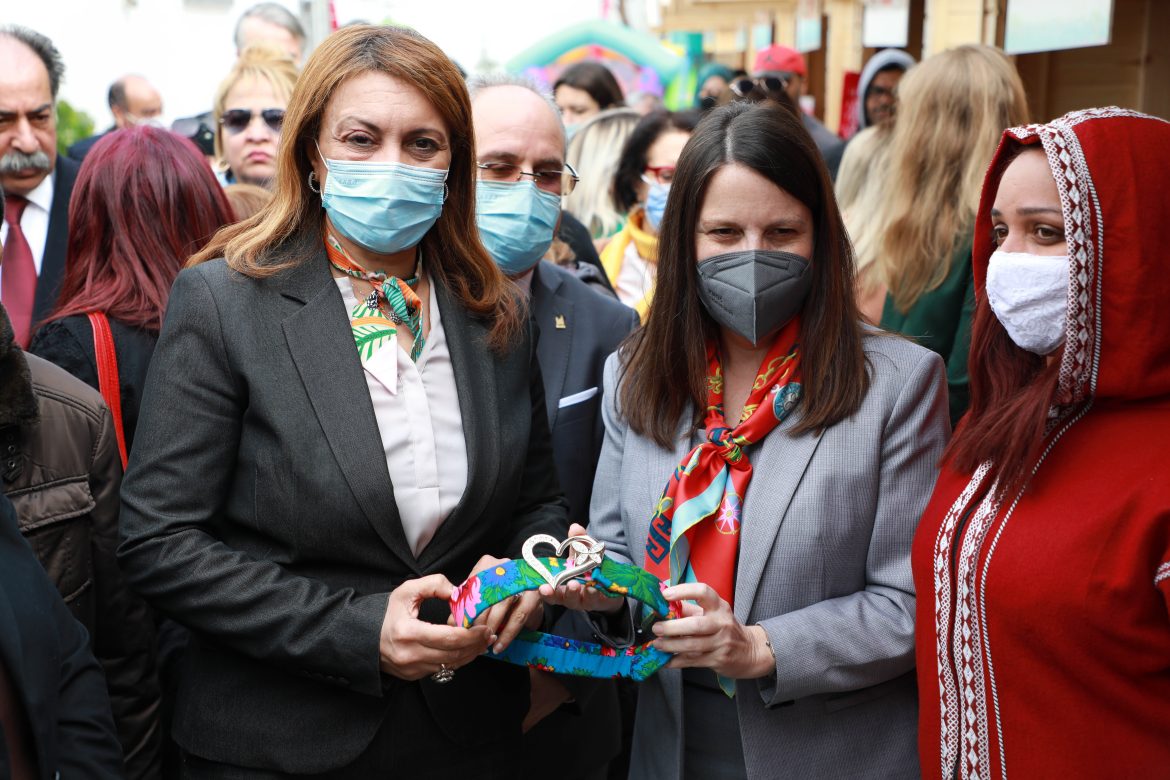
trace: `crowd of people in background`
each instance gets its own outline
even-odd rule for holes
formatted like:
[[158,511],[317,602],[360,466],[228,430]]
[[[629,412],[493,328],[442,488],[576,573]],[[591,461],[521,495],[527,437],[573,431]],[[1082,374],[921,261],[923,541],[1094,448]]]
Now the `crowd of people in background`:
[[[801,107],[809,70],[802,54],[778,43],[759,50],[749,72],[711,61],[698,70],[691,106],[668,110],[658,94],[628,93],[602,62],[578,61],[545,86],[517,73],[467,75],[434,43],[404,27],[353,24],[310,50],[296,16],[266,1],[244,12],[233,31],[237,57],[199,115],[161,126],[165,96],[140,74],[122,75],[108,89],[112,126],[59,152],[55,107],[66,66],[52,40],[21,25],[0,28],[0,778],[285,778],[447,777],[692,778],[1160,776],[1170,764],[1170,479],[1170,279],[1160,264],[1170,222],[1170,122],[1112,106],[1033,118],[1014,63],[994,46],[966,45],[916,60],[895,48],[873,53],[859,77],[855,136],[843,140]],[[469,594],[525,559],[534,538],[587,542],[657,583],[650,596],[587,576],[469,606]],[[658,652],[666,665],[647,679],[609,679],[528,656],[540,636],[614,660]]]

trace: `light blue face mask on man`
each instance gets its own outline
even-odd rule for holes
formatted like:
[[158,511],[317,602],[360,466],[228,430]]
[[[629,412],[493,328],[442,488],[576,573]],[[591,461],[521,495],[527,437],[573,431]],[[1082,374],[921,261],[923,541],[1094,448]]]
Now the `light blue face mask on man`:
[[476,219],[482,242],[504,273],[509,276],[519,276],[535,266],[549,249],[560,216],[561,200],[559,196],[540,189],[530,182],[507,183],[480,180],[476,185],[477,201]]
[[415,246],[438,219],[445,199],[447,170],[417,167],[401,163],[378,163],[324,159],[328,173],[322,193],[322,203],[333,226],[347,238],[368,250],[380,254],[392,254]]

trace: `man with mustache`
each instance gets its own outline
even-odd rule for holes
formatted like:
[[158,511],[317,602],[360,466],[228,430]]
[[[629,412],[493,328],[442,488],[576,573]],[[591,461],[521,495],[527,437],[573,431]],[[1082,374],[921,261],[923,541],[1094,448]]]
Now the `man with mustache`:
[[49,313],[56,300],[65,265],[68,224],[68,204],[79,164],[57,154],[56,99],[65,68],[59,53],[49,38],[19,25],[0,26],[0,183],[7,197],[0,239],[5,248],[0,268],[0,299],[10,315],[18,344],[27,348],[33,327]]

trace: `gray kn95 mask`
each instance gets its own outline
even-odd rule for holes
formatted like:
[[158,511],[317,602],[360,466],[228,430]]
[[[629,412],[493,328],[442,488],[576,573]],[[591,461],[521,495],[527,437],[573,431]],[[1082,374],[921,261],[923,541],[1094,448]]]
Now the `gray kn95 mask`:
[[757,345],[766,340],[791,320],[802,308],[812,281],[809,261],[800,255],[779,251],[747,250],[721,254],[700,262],[697,267],[700,298],[710,315],[721,325],[737,333]]

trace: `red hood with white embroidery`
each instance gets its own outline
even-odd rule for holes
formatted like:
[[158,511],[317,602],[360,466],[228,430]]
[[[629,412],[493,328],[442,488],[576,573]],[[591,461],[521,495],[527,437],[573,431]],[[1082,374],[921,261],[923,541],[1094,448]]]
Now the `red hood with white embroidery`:
[[1116,107],[1073,112],[1045,125],[1030,125],[1006,130],[989,169],[975,226],[973,261],[977,295],[984,306],[987,265],[994,247],[990,212],[1002,174],[1021,146],[1040,145],[1046,155],[1060,194],[1070,263],[1069,304],[1058,397],[1066,408],[1090,399],[1138,400],[1170,396],[1170,122]]

